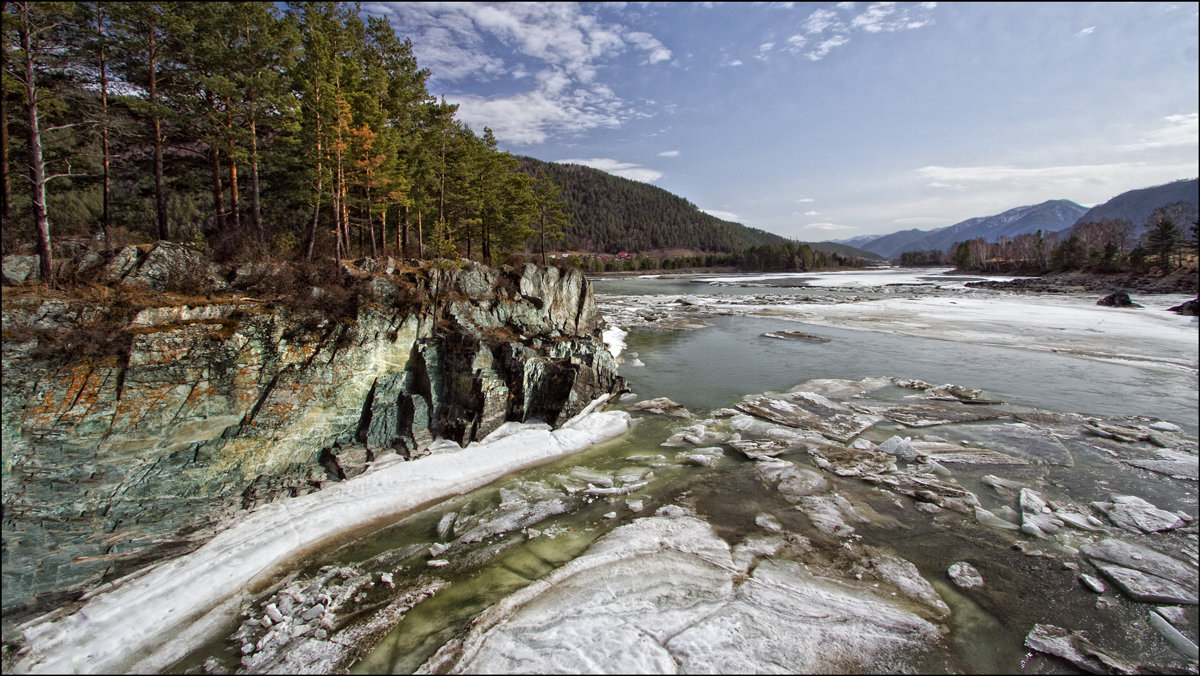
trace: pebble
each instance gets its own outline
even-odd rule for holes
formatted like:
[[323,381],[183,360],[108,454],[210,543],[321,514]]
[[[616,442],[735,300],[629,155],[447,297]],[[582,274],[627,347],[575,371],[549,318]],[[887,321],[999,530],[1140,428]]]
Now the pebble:
[[1099,579],[1087,574],[1083,574],[1078,578],[1084,585],[1092,591],[1098,594],[1103,594],[1106,590],[1105,586]]
[[448,565],[449,561],[442,559],[432,559],[427,562],[427,566],[437,568],[443,567]]

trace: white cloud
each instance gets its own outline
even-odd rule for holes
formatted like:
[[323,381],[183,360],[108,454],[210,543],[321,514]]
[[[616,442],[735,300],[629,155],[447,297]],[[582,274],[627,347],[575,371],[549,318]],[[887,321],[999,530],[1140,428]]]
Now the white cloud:
[[669,150],[658,153],[658,156],[663,157],[677,157],[680,155],[680,151],[676,150]]
[[652,183],[663,175],[661,172],[641,166],[635,163],[624,162],[610,158],[591,158],[589,159],[563,159],[556,162],[566,164],[577,164],[594,168],[618,176],[647,183]]
[[827,9],[818,9],[813,11],[803,25],[804,30],[809,34],[816,34],[821,33],[831,28],[844,28],[839,19],[838,15],[835,11]]
[[670,59],[672,55],[671,51],[649,33],[639,32],[630,32],[625,37],[626,41],[640,49],[650,52],[647,58],[648,63],[653,64]]
[[737,214],[731,212],[701,208],[701,211],[720,219],[733,222],[738,222],[738,218]]
[[[490,127],[501,142],[534,145],[560,133],[571,134],[598,127],[618,127],[630,118],[650,116],[621,100],[608,86],[594,81],[603,62],[630,48],[644,51],[647,65],[669,60],[673,53],[650,33],[599,20],[591,6],[574,3],[511,3],[503,4],[412,2],[371,3],[364,6],[364,12],[387,16],[401,34],[411,37],[420,64],[431,69],[431,84],[494,80],[505,75],[522,82],[533,76],[529,91],[494,97],[447,93],[447,100],[460,104],[459,117],[474,128]],[[498,40],[509,46],[524,62],[509,64],[487,51],[487,40]]]
[[804,226],[803,229],[808,230],[833,231],[850,230],[854,230],[854,226],[849,226],[831,223],[823,222],[821,223],[811,223]]
[[801,199],[794,200],[798,203],[811,203],[815,201],[815,199],[813,198],[799,198]]
[[1193,145],[1200,143],[1200,114],[1196,113],[1167,115],[1164,119],[1165,124],[1144,134],[1141,140],[1135,143],[1119,146],[1120,150],[1133,151],[1166,147]]
[[816,216],[820,214],[820,212],[811,210],[806,212],[802,215],[811,217],[812,216]]
[[1082,29],[1073,36],[1074,38],[1078,38],[1086,36],[1092,34],[1095,30],[1095,26],[1090,26]]
[[897,4],[892,2],[873,2],[858,14],[856,3],[844,2],[838,4],[835,9],[823,8],[814,10],[799,27],[800,31],[788,39],[788,45],[785,50],[793,53],[800,52],[814,40],[816,44],[803,54],[810,60],[819,61],[837,48],[850,42],[850,34],[857,31],[869,34],[917,29],[932,23],[931,13],[937,3],[930,2]]
[[815,49],[811,50],[804,55],[812,61],[819,61],[829,54],[835,48],[841,46],[849,42],[849,38],[842,35],[835,35],[818,43]]
[[736,59],[735,59],[728,63],[729,66],[740,66],[744,64],[744,62],[740,60]]
[[459,104],[458,117],[474,129],[491,128],[497,139],[509,143],[524,145],[542,143],[551,135],[557,133],[577,133],[600,127],[618,128],[624,120],[640,114],[630,110],[604,87],[592,89],[570,87],[569,80],[544,73],[538,75],[539,85],[537,89],[505,97],[488,98],[468,95],[447,97],[448,101]]

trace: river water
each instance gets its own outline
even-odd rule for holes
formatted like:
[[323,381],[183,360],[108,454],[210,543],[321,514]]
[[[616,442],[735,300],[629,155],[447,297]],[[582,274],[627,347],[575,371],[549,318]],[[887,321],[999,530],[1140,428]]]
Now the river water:
[[[827,539],[755,478],[754,463],[729,451],[708,467],[687,461],[684,449],[660,445],[689,421],[635,413],[635,426],[625,437],[548,464],[518,472],[488,487],[445,501],[313,559],[292,578],[314,579],[331,566],[351,566],[368,575],[396,571],[413,579],[435,577],[447,586],[415,606],[352,666],[352,673],[412,673],[488,607],[586,552],[596,539],[667,504],[687,504],[731,545],[756,531],[756,519],[764,513],[778,514],[786,527],[820,545]],[[683,331],[632,330],[626,338],[622,370],[637,398],[616,405],[623,407],[657,397],[670,397],[699,418],[757,392],[783,392],[812,379],[908,378],[978,388],[1021,411],[1026,407],[1107,415],[1139,415],[1171,420],[1196,435],[1196,375],[1048,353],[746,317],[714,317],[707,328]],[[1099,615],[1070,575],[1062,579],[1055,559],[1026,556],[1011,540],[970,523],[954,529],[917,515],[855,479],[835,478],[836,488],[876,519],[859,527],[860,546],[883,548],[913,562],[951,609],[942,644],[909,666],[922,672],[948,673],[1056,672],[1059,666],[1026,650],[1021,641],[1034,622],[1043,621],[1047,603],[1063,616],[1088,616],[1091,638],[1163,665],[1171,660],[1170,651],[1124,633],[1145,611],[1130,603]],[[1158,500],[1161,507],[1196,513],[1195,481],[1179,485],[1127,477],[1095,478],[1112,467],[1077,453],[1074,467],[1028,469],[1023,476],[1080,503],[1105,498],[1116,487]],[[1003,576],[1043,578],[1035,599],[1024,592],[998,591],[981,601],[963,593],[945,579],[946,563],[986,552]],[[602,304],[606,294],[755,294],[760,287],[700,287],[686,279],[597,280],[594,287]],[[448,563],[431,569],[429,548],[492,521],[546,507],[544,518],[518,520],[476,539],[459,537],[440,558]],[[240,656],[229,644],[215,642],[177,667],[193,669],[212,656],[232,668]],[[986,471],[955,470],[956,480],[978,494],[987,509],[1005,502],[979,483]],[[763,333],[796,328],[828,342],[771,339]],[[882,423],[863,435],[878,444],[904,428]],[[898,400],[912,392],[892,385],[871,395]],[[620,494],[587,491],[604,485],[635,487]],[[772,293],[803,295],[811,288],[771,288]],[[796,465],[816,469],[806,456],[784,456]],[[863,290],[843,287],[825,293],[853,295]],[[444,525],[457,519],[450,535]]]

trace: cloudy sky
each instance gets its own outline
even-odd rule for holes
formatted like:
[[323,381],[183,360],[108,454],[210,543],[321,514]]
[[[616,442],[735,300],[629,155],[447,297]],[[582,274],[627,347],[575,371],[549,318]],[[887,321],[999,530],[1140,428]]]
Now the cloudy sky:
[[580,163],[661,187],[713,214],[800,240],[839,239],[911,228],[930,229],[1050,199],[1070,199],[1089,207],[1125,191],[1200,175],[1197,5],[1193,3],[513,3],[369,3],[362,4],[362,13],[388,17],[399,34],[411,38],[420,65],[431,70],[430,92],[460,105],[458,116],[478,133],[490,126],[503,150],[548,161]]

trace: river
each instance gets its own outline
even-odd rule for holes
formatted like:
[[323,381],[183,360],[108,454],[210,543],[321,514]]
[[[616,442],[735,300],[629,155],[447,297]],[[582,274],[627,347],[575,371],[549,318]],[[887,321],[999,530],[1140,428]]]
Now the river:
[[[508,476],[490,486],[439,503],[378,530],[369,537],[328,549],[267,592],[328,577],[341,566],[373,579],[436,580],[437,590],[364,642],[374,645],[356,657],[351,673],[412,673],[470,627],[482,612],[584,555],[597,540],[669,506],[683,505],[734,549],[760,535],[771,514],[791,540],[813,545],[802,558],[806,566],[854,564],[882,551],[913,563],[948,608],[937,640],[901,662],[879,662],[867,671],[895,668],[938,673],[1056,672],[1059,664],[1026,649],[1021,641],[1034,623],[1070,620],[1087,627],[1090,639],[1116,652],[1156,665],[1180,662],[1171,649],[1127,628],[1144,622],[1144,606],[1119,599],[1097,611],[1095,594],[1082,590],[1068,564],[1083,543],[1078,538],[1041,543],[1045,551],[1030,552],[1009,531],[991,531],[948,510],[915,510],[893,495],[853,478],[828,475],[835,495],[844,496],[866,519],[855,523],[855,535],[840,541],[762,481],[761,466],[729,450],[699,460],[688,444],[661,445],[683,428],[740,402],[744,396],[785,391],[811,380],[916,379],[981,389],[983,398],[1005,402],[1006,409],[1149,417],[1174,422],[1193,438],[1197,430],[1195,368],[907,335],[893,331],[862,331],[758,313],[705,315],[708,327],[673,331],[631,326],[625,340],[622,371],[635,395],[618,403],[637,418],[632,431],[620,439]],[[1116,491],[1144,496],[1164,508],[1197,517],[1196,480],[1167,480],[1161,474],[1114,471],[1114,462],[1071,441],[1072,462],[1007,467],[1005,475],[1040,487],[1049,496],[1085,506]],[[744,299],[769,293],[775,303],[814,294],[814,286],[741,286],[737,277],[699,284],[691,278],[598,279],[594,284],[600,305],[682,296]],[[926,271],[881,271],[824,277],[823,302],[896,296],[889,284],[940,285],[943,280]],[[236,668],[241,655],[229,640],[212,641],[171,670],[201,673]],[[637,667],[637,662],[591,663],[573,651],[558,662],[482,662],[518,670],[617,671]],[[953,466],[956,484],[975,492],[985,509],[1001,510],[1013,500],[985,486],[982,479],[997,467]],[[985,594],[969,594],[949,583],[946,564],[960,559],[976,562],[993,584]],[[646,414],[636,410],[637,403],[666,396],[691,413],[689,419]],[[908,402],[913,391],[892,382],[873,386],[869,399],[880,402]],[[563,647],[536,643],[557,635],[559,643],[573,640],[563,621],[554,632],[540,625],[531,645],[543,645],[545,655]],[[861,437],[880,444],[894,434],[914,434],[902,425],[878,423]],[[796,467],[818,474],[818,464],[802,452],[780,456]],[[803,330],[808,340],[779,340],[762,334],[781,330]],[[844,547],[860,558],[847,564],[831,551]],[[820,283],[822,275],[782,280],[787,284]],[[949,437],[963,431],[961,425],[931,428]],[[930,609],[911,602],[905,607],[928,619]],[[952,294],[968,294],[957,279],[947,282]],[[750,664],[750,669],[776,671],[769,661]],[[590,618],[581,627],[589,635],[600,627]],[[754,276],[741,277],[749,285],[764,281]],[[618,577],[613,599],[623,594]]]

